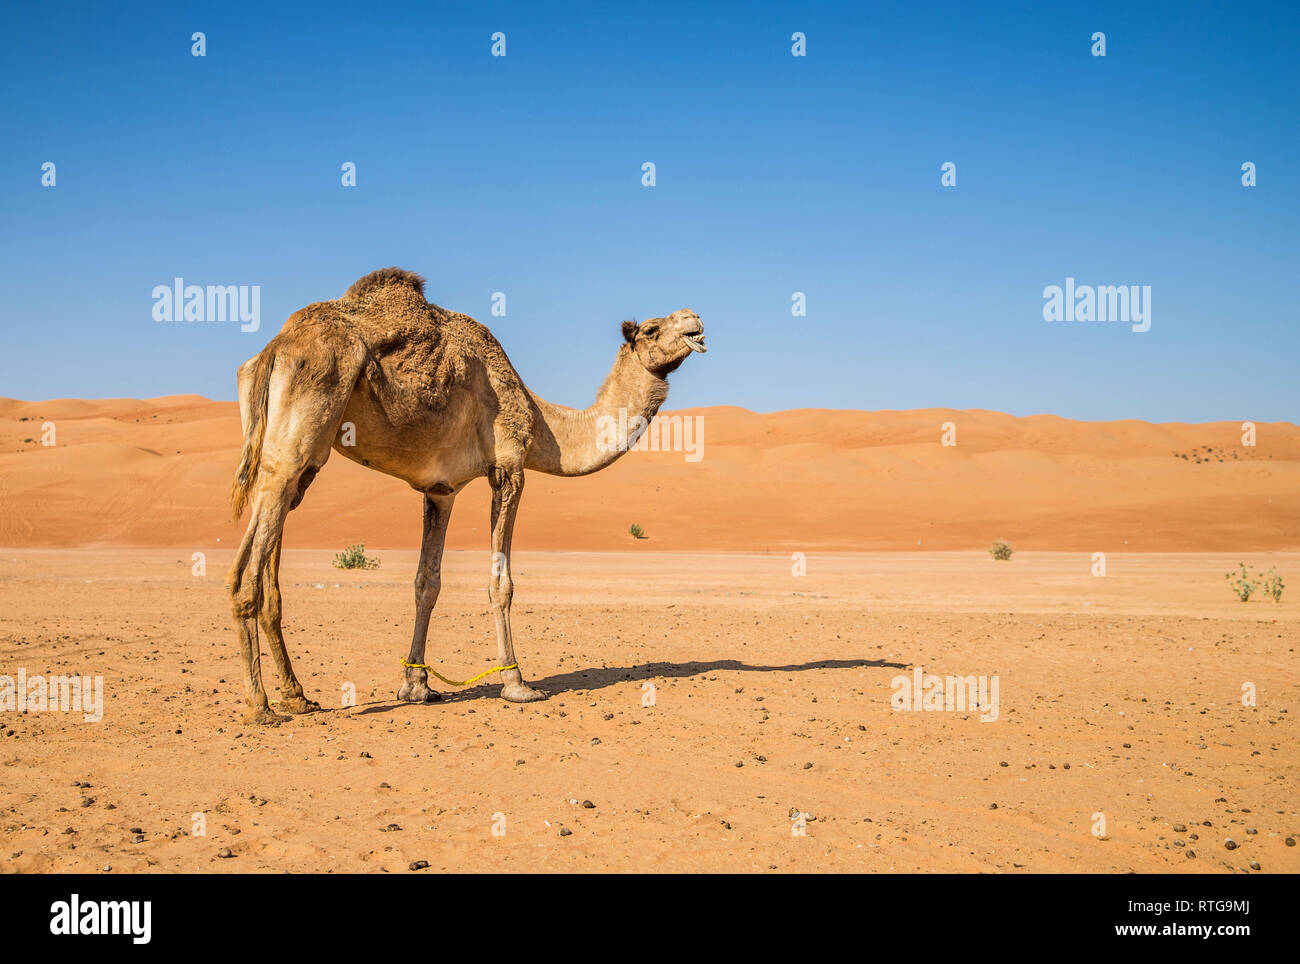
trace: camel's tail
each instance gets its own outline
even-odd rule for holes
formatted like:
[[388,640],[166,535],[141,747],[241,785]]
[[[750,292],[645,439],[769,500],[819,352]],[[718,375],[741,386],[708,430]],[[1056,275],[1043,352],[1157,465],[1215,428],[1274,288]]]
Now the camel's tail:
[[247,398],[247,422],[243,446],[238,467],[231,491],[231,500],[234,517],[237,521],[242,515],[250,492],[257,478],[265,432],[270,378],[274,357],[272,351],[263,351],[256,360]]

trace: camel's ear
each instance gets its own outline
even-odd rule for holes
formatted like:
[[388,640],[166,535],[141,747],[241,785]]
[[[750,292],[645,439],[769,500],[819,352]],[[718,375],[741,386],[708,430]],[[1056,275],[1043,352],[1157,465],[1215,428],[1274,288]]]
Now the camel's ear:
[[638,328],[637,322],[632,320],[627,320],[622,323],[622,333],[625,339],[629,344],[634,343]]

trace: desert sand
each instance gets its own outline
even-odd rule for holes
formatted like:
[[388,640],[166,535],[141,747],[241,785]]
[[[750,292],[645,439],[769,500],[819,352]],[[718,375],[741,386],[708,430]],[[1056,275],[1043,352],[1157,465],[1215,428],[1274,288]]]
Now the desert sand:
[[[620,550],[636,544],[627,531],[635,523],[649,536],[642,549],[772,551],[982,548],[1001,537],[1020,549],[1055,551],[1226,551],[1300,548],[1300,428],[1290,423],[1257,423],[1255,446],[1243,446],[1241,423],[1153,424],[1135,421],[1088,423],[1048,416],[1018,417],[991,412],[937,409],[905,412],[799,411],[759,414],[733,407],[671,412],[703,419],[702,449],[696,462],[683,451],[631,452],[602,472],[575,480],[529,473],[516,531],[515,549]],[[215,547],[239,538],[243,528],[229,519],[227,498],[241,440],[237,404],[186,396],[159,399],[25,402],[0,399],[0,546]],[[359,541],[376,548],[418,548],[421,498],[405,484],[334,456],[286,525],[287,546],[329,548]],[[474,550],[486,546],[489,490],[481,479],[460,494],[447,546]],[[941,445],[944,422],[955,426],[956,445]],[[55,446],[41,445],[44,424],[53,424]]]
[[[326,709],[271,728],[242,725],[242,681],[220,577],[228,556],[211,553],[204,576],[177,550],[11,550],[0,554],[0,655],[31,673],[103,674],[105,698],[101,723],[69,713],[0,714],[0,867],[12,871],[390,871],[425,860],[433,871],[1241,872],[1257,862],[1264,873],[1300,871],[1297,772],[1296,604],[1233,600],[1222,581],[1232,557],[1168,554],[1112,556],[1105,577],[1092,577],[1086,555],[1024,552],[1001,564],[980,553],[809,554],[802,578],[784,555],[521,552],[516,557],[515,637],[526,676],[553,694],[545,703],[506,704],[486,681],[430,706],[394,702],[410,628],[414,551],[385,551],[378,571],[340,573],[323,550],[286,550],[282,574],[288,642],[305,687]],[[454,679],[491,665],[496,647],[483,584],[487,552],[449,552],[428,653]],[[892,680],[918,666],[926,673],[999,676],[999,719],[982,723],[978,712],[895,711]],[[1296,571],[1297,554],[1265,554],[1247,561]],[[1257,686],[1258,706],[1242,705],[1244,682]],[[805,836],[794,835],[791,813],[805,813]],[[346,685],[355,686],[356,706],[342,707]],[[201,812],[207,835],[190,833]]]
[[[102,720],[71,712],[0,712],[0,871],[408,872],[420,860],[432,871],[1047,872],[1296,872],[1300,867],[1295,718],[1300,429],[1261,422],[1256,448],[1240,446],[1241,424],[1084,423],[981,412],[703,412],[704,458],[639,451],[588,479],[529,478],[516,540],[514,630],[523,671],[552,698],[523,706],[499,701],[490,678],[428,706],[394,701],[411,626],[420,498],[403,485],[335,457],[287,524],[282,576],[287,643],[305,687],[325,708],[270,729],[242,724],[242,680],[222,578],[240,531],[224,509],[240,431],[233,404],[191,398],[0,403],[0,674],[102,676]],[[459,499],[427,654],[449,676],[462,679],[493,664],[496,644],[487,601],[486,490],[479,482]],[[896,710],[890,697],[915,672],[998,679],[998,710]],[[1284,600],[1236,601],[1223,576],[1240,561],[1291,577]],[[334,550],[364,541],[381,568],[344,572],[330,566]],[[983,549],[996,537],[1013,542],[1013,559],[996,563]],[[956,423],[957,446],[940,445],[942,422]],[[57,445],[41,446],[44,422],[54,423]]]

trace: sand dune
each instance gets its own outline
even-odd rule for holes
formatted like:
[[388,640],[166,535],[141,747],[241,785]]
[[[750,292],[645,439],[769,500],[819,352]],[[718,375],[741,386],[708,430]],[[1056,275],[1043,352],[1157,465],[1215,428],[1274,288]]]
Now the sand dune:
[[[632,452],[606,471],[578,480],[530,474],[515,539],[520,549],[777,551],[983,548],[999,537],[1022,549],[1069,551],[1250,551],[1300,548],[1300,428],[1290,423],[1257,423],[1257,446],[1242,446],[1240,421],[1155,424],[1140,421],[1080,422],[1049,415],[1019,417],[983,410],[848,411],[802,410],[762,414],[729,406],[670,412],[703,419],[702,458],[691,462],[682,451]],[[229,545],[243,529],[229,519],[226,497],[241,438],[236,404],[189,395],[147,399],[0,401],[0,545],[32,547]],[[332,459],[287,527],[290,546],[330,548],[358,541],[380,549],[418,546],[420,498],[404,484],[336,457]],[[451,548],[483,548],[487,533],[488,489],[480,479],[460,497],[448,541]],[[941,445],[941,425],[956,425],[956,446]],[[53,424],[55,445],[42,445],[45,423]],[[650,538],[636,541],[627,532],[636,522]]]

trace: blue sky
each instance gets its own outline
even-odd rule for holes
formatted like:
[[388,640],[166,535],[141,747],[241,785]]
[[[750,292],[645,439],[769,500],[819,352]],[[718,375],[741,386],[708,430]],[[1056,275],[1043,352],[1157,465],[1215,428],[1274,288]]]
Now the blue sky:
[[[1083,418],[1295,420],[1300,394],[1300,270],[1300,15],[1295,4],[744,4],[224,4],[6,5],[0,17],[0,266],[0,395],[25,398],[143,396],[191,392],[233,399],[234,373],[301,305],[338,296],[359,274],[393,263],[427,275],[429,299],[489,324],[532,389],[558,403],[587,405],[614,357],[620,320],[694,308],[706,323],[711,349],[675,374],[669,407],[732,404],[754,409],[972,407]],[[262,329],[153,321],[151,290],[179,275],[191,284],[261,285]],[[1151,284],[1152,328],[1044,322],[1042,289],[1069,276],[1084,284]],[[957,164],[957,187],[940,187],[940,164]],[[1092,32],[1106,32],[1107,57],[1090,56]],[[792,32],[807,34],[807,57],[790,56]],[[357,164],[357,187],[340,186],[342,162]],[[507,294],[507,317],[490,316],[492,292]],[[493,32],[506,33],[507,57],[489,56]],[[807,293],[807,317],[791,316],[792,292]],[[1240,185],[1244,161],[1257,165],[1258,187]],[[191,57],[192,32],[206,33],[206,57]],[[41,187],[43,162],[57,164],[57,186]],[[656,164],[657,186],[641,186],[642,162]]]

